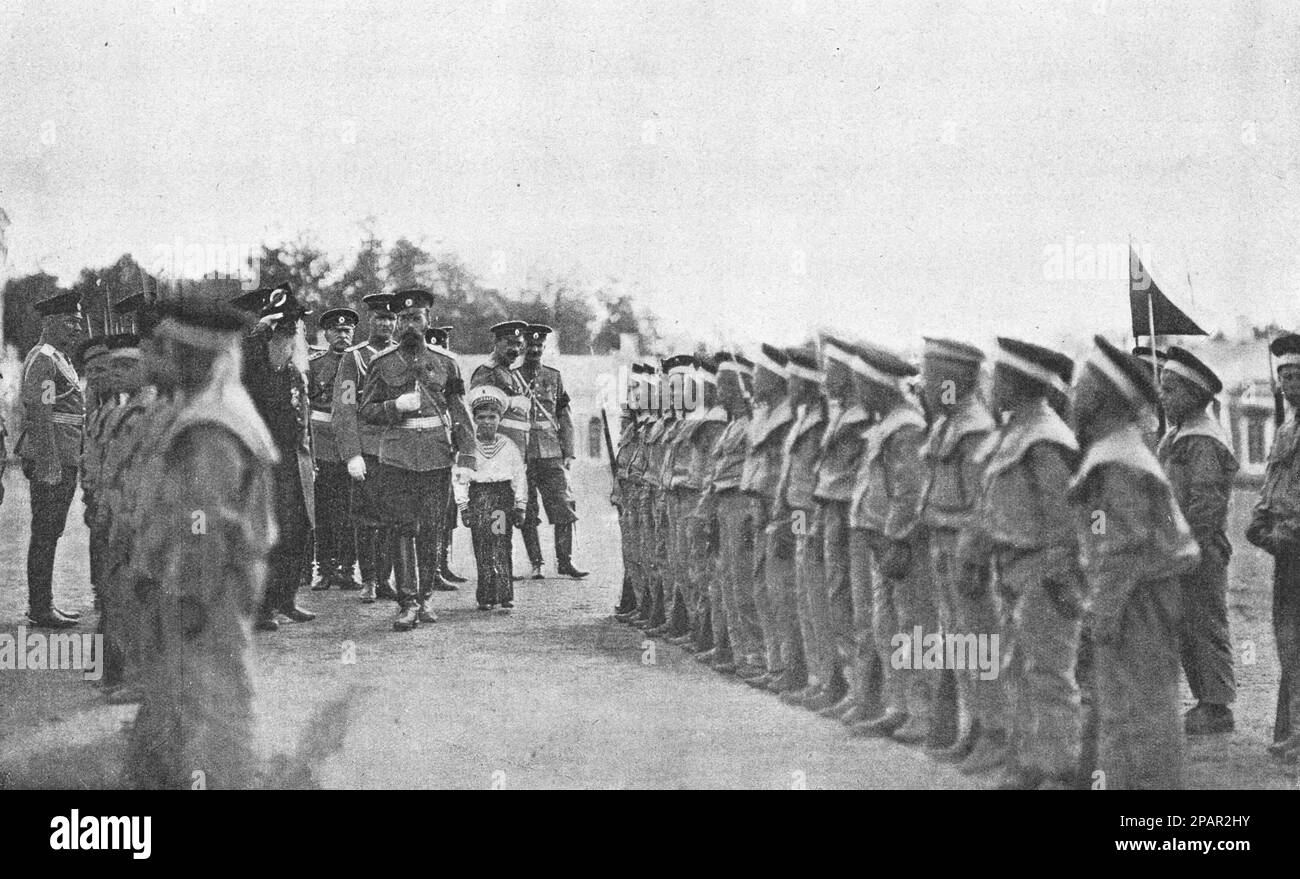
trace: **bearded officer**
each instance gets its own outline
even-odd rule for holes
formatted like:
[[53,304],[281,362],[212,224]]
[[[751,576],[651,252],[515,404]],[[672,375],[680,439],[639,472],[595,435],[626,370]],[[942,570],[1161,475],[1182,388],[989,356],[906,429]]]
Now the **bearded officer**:
[[1222,389],[1222,382],[1206,364],[1183,348],[1171,347],[1160,375],[1161,397],[1169,428],[1155,451],[1202,552],[1200,566],[1183,577],[1182,664],[1196,704],[1184,717],[1185,732],[1195,735],[1230,732],[1235,726],[1230,706],[1235,699],[1234,657],[1227,614],[1227,564],[1233,550],[1225,530],[1233,480],[1239,467],[1226,434],[1206,409]]
[[52,582],[56,550],[77,485],[78,462],[81,451],[85,405],[79,378],[68,357],[83,335],[79,294],[71,292],[44,299],[34,307],[42,319],[42,336],[24,359],[21,397],[24,408],[24,428],[14,451],[23,459],[22,469],[30,484],[31,524],[27,560],[28,618],[34,625],[51,628],[73,627],[81,614],[60,609],[54,605]]
[[430,349],[424,338],[433,297],[427,290],[413,289],[397,293],[389,307],[399,316],[396,329],[398,344],[373,358],[358,412],[362,421],[382,427],[377,465],[366,479],[373,480],[381,521],[396,531],[396,550],[393,557],[400,612],[392,627],[398,631],[409,631],[422,622],[437,622],[432,604],[433,578],[422,581],[417,572],[416,549],[421,528],[432,527],[436,547],[444,521],[453,464],[474,470],[474,431],[463,401],[464,389],[453,361]]
[[316,557],[319,580],[312,590],[321,591],[335,585],[344,590],[361,589],[362,585],[354,580],[353,567],[356,560],[356,543],[348,514],[350,479],[332,424],[334,392],[340,365],[351,344],[354,331],[360,320],[358,313],[349,307],[330,309],[321,316],[319,324],[326,336],[327,348],[309,357],[309,379],[308,392],[311,408],[313,458],[317,469],[315,485],[317,521],[315,532]]
[[362,582],[361,603],[373,603],[377,598],[394,599],[396,594],[389,585],[392,569],[392,533],[383,524],[379,514],[380,505],[367,476],[377,465],[382,427],[366,423],[358,418],[358,407],[371,363],[376,355],[392,346],[396,315],[388,308],[393,296],[388,293],[372,293],[362,298],[368,310],[369,337],[366,341],[348,348],[341,359],[335,385],[332,409],[334,438],[351,480],[349,509]]
[[553,331],[551,327],[541,324],[529,324],[523,329],[524,358],[518,372],[526,383],[526,394],[529,398],[529,430],[526,460],[529,484],[528,510],[522,532],[535,579],[539,578],[543,561],[538,533],[540,522],[537,499],[539,495],[549,523],[553,526],[557,573],[575,579],[585,578],[588,572],[578,570],[572,563],[574,523],[577,519],[570,484],[570,467],[575,456],[570,401],[559,370],[541,363],[547,338]]
[[275,469],[277,497],[276,510],[279,540],[270,554],[267,586],[256,628],[270,632],[278,629],[277,613],[295,622],[308,622],[316,615],[298,606],[295,598],[306,568],[309,572],[313,547],[314,507],[314,465],[312,460],[307,371],[308,365],[303,319],[307,312],[286,282],[268,291],[259,322],[245,339],[244,382],[280,453]]

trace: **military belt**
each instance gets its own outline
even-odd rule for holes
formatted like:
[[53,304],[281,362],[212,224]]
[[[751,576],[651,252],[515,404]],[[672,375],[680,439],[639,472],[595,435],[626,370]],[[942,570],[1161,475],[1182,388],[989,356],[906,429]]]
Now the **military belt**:
[[506,419],[502,418],[500,422],[500,427],[523,431],[530,431],[532,426],[529,422],[513,419]]
[[443,424],[442,416],[431,416],[408,419],[395,426],[405,429],[428,429],[441,427]]
[[58,424],[81,426],[83,425],[83,415],[72,413],[62,413],[56,412],[51,414],[51,421]]

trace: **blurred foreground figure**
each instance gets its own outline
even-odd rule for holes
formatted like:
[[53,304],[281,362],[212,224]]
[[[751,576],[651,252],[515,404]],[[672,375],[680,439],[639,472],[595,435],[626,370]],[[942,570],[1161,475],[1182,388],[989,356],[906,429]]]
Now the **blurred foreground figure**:
[[130,782],[138,788],[247,788],[256,783],[250,657],[252,623],[263,594],[267,554],[275,541],[273,465],[277,457],[270,434],[240,382],[239,332],[243,318],[222,306],[185,303],[167,310],[143,354],[149,381],[173,396],[176,414],[143,474],[141,493],[143,516],[130,561],[148,588],[143,606],[144,636],[150,642],[143,684],[143,701],[132,731],[127,767]]

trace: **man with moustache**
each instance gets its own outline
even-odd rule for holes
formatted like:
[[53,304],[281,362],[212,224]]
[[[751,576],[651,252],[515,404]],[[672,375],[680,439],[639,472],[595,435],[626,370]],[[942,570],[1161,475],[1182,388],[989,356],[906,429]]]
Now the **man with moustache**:
[[279,627],[277,613],[295,622],[309,622],[317,615],[296,605],[296,594],[302,582],[304,569],[310,569],[313,548],[312,533],[315,521],[314,464],[312,459],[307,370],[309,365],[302,318],[309,312],[298,300],[286,282],[269,290],[257,324],[244,340],[244,382],[275,443],[279,456],[275,466],[276,510],[279,539],[270,555],[266,592],[256,625],[258,631],[276,631]]
[[21,399],[24,409],[23,431],[14,450],[22,459],[22,470],[30,484],[31,523],[27,557],[28,619],[33,625],[46,628],[74,627],[81,614],[56,607],[53,596],[53,571],[56,551],[76,489],[85,417],[85,402],[77,373],[68,358],[84,334],[79,294],[71,292],[59,294],[36,303],[35,309],[42,321],[41,337],[24,359],[21,384]]
[[583,579],[589,573],[577,569],[572,563],[574,524],[577,520],[570,484],[570,469],[574,456],[574,434],[568,397],[560,371],[541,362],[546,342],[553,329],[545,324],[529,324],[523,329],[524,359],[517,372],[526,383],[526,394],[529,399],[529,427],[526,459],[529,489],[528,509],[522,532],[535,579],[540,578],[543,561],[538,530],[540,523],[538,497],[554,530],[554,542],[557,574],[576,579]]
[[347,348],[340,362],[334,385],[332,408],[334,438],[351,481],[349,487],[349,508],[362,584],[361,603],[373,603],[378,598],[393,599],[397,596],[389,584],[392,571],[391,533],[383,524],[379,515],[380,504],[368,475],[377,465],[382,428],[358,419],[358,407],[372,360],[381,352],[392,346],[397,316],[388,308],[393,295],[386,293],[371,293],[362,300],[368,311],[369,336],[366,341]]
[[354,580],[353,569],[356,559],[356,542],[348,514],[350,479],[332,424],[334,392],[340,366],[352,341],[353,331],[361,319],[354,309],[344,307],[327,310],[320,318],[320,325],[326,336],[327,348],[310,356],[308,392],[311,410],[313,457],[317,468],[315,484],[317,521],[315,532],[316,560],[319,578],[312,591],[324,591],[335,585],[344,590],[362,589],[362,585]]
[[393,559],[399,613],[393,624],[394,631],[410,631],[422,623],[438,621],[432,603],[436,572],[426,579],[417,574],[417,545],[422,529],[432,529],[432,546],[437,546],[441,537],[453,465],[474,470],[474,431],[463,400],[465,390],[454,361],[432,350],[424,338],[433,297],[427,290],[416,288],[398,292],[388,307],[397,314],[396,336],[398,344],[377,355],[371,363],[358,410],[360,420],[382,428],[377,464],[366,480],[373,480],[380,520],[397,534]]

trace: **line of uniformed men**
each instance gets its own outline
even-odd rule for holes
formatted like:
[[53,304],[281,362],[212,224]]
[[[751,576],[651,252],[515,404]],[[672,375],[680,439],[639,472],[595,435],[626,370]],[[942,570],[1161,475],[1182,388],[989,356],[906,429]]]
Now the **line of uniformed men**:
[[[1235,688],[1226,608],[1227,506],[1236,460],[1207,408],[1223,385],[1211,370],[1188,351],[1169,349],[1158,387],[1150,366],[1100,338],[1080,366],[1061,353],[1019,340],[1000,338],[988,388],[980,349],[948,339],[926,339],[921,370],[885,348],[824,336],[819,344],[787,349],[764,345],[753,361],[727,352],[633,366],[616,462],[616,488],[625,576],[619,619],[693,650],[702,662],[848,725],[852,734],[926,745],[926,753],[972,774],[1001,767],[999,787],[1176,787],[1182,784],[1182,735],[1230,731]],[[1254,541],[1281,552],[1274,596],[1283,697],[1296,687],[1296,577],[1285,572],[1300,524],[1300,489],[1285,476],[1300,469],[1293,417],[1275,445]],[[1283,725],[1300,706],[1296,697],[1279,707],[1276,753],[1295,757],[1297,724]],[[1180,659],[1198,704],[1180,722],[1177,691]],[[1162,404],[1170,427],[1154,450],[1144,434]],[[986,668],[974,662],[980,640],[997,653]],[[1294,387],[1300,400],[1300,336],[1295,340]]]

